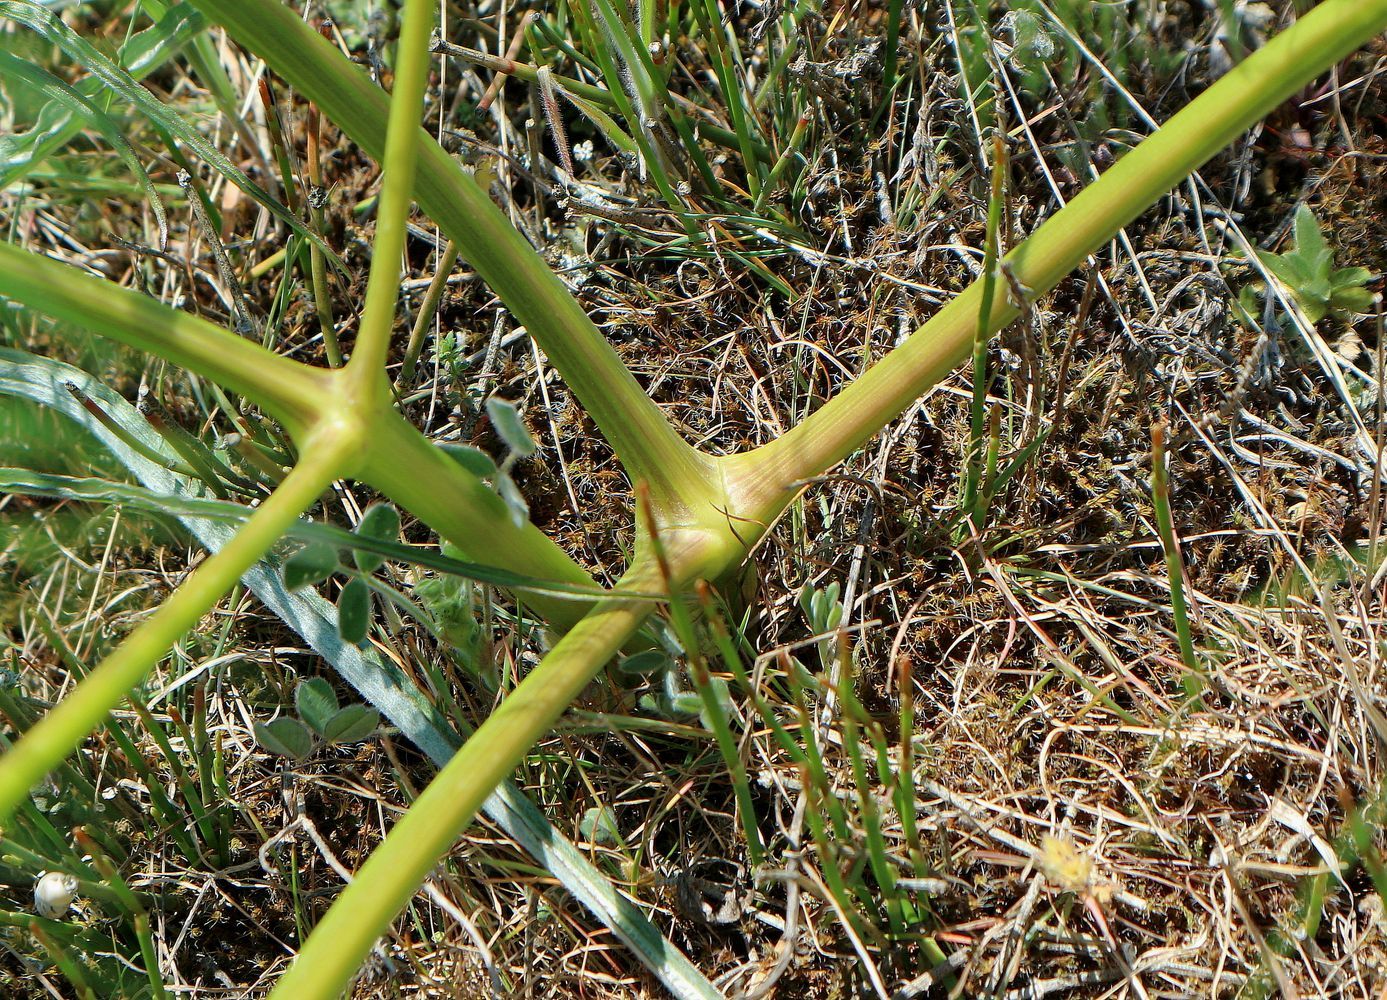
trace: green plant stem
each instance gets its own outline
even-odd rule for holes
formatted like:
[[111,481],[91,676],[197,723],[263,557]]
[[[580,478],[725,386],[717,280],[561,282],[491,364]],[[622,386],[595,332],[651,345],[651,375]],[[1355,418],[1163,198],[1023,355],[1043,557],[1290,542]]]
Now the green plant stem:
[[760,214],[777,186],[786,173],[790,165],[799,155],[799,150],[811,120],[811,112],[807,107],[798,117],[788,142],[773,166],[759,195],[756,199],[753,209],[753,214]]
[[[417,798],[315,928],[300,953],[270,995],[277,1000],[333,1000],[343,993],[375,942],[473,818],[493,788],[511,775],[525,755],[651,612],[651,603],[615,600],[600,603],[562,639],[520,685],[498,707]],[[657,585],[656,579],[646,575],[642,583]]]
[[305,430],[314,420],[326,395],[319,371],[279,356],[261,346],[195,316],[172,309],[148,297],[85,274],[56,260],[6,244],[0,244],[0,296],[150,353],[213,380],[257,403],[292,430]]
[[[632,480],[647,480],[661,509],[679,506],[675,498],[707,498],[710,462],[682,439],[553,272],[490,200],[486,192],[422,129],[416,130],[420,156],[414,194],[420,206],[460,248],[462,254],[536,340],[590,414],[623,463]],[[389,99],[365,74],[278,0],[192,0],[194,6],[225,28],[317,106],[372,158],[383,157]]]
[[1184,570],[1181,552],[1174,528],[1170,502],[1168,473],[1166,466],[1165,429],[1163,424],[1157,423],[1152,430],[1152,468],[1151,481],[1154,516],[1166,561],[1172,611],[1181,658],[1188,673],[1184,684],[1193,696],[1202,685],[1204,672],[1193,642],[1184,590]]
[[[337,336],[325,256],[317,243],[309,243],[310,271],[314,305],[323,339],[325,355],[330,367],[338,368],[342,367],[342,356]],[[310,187],[308,200],[311,222],[320,239],[327,241],[327,227],[323,204],[326,200],[321,169],[321,120],[316,108],[310,104],[308,119],[307,148],[307,169]]]
[[[566,552],[528,521],[517,528],[504,501],[481,480],[464,469],[393,410],[383,409],[371,432],[371,446],[363,456],[357,475],[424,521],[472,559],[559,583],[596,587],[594,580]],[[526,602],[560,629],[576,623],[591,609],[591,601],[565,599],[537,593],[526,595]]]
[[[1006,257],[1018,281],[1036,296],[1049,290],[1162,195],[1299,89],[1387,27],[1387,0],[1326,0],[1224,76],[1079,194]],[[980,280],[949,303],[899,347],[794,429],[755,451],[724,460],[733,507],[764,524],[784,507],[794,494],[793,484],[818,475],[847,457],[965,359],[972,345],[982,300]],[[985,326],[993,335],[1020,314],[1008,296],[998,296]]]
[[324,441],[320,447],[307,449],[300,463],[261,506],[227,546],[204,562],[161,606],[158,611],[87,675],[60,703],[0,757],[0,823],[6,822],[34,786],[59,765],[151,671],[178,639],[195,627],[198,621],[287,530],[302,513],[316,503],[323,490],[337,477],[360,444],[343,434],[336,441]]
[[380,375],[385,369],[398,296],[400,275],[417,162],[423,96],[429,65],[429,38],[432,24],[433,0],[406,0],[395,62],[394,92],[390,100],[382,164],[383,180],[377,207],[377,218],[367,290],[359,330],[348,371],[361,372],[366,384],[381,385]]
[[988,322],[992,312],[996,291],[1001,219],[1004,202],[1003,189],[1006,162],[1005,139],[999,134],[994,134],[990,192],[986,222],[985,250],[981,278],[982,288],[973,346],[973,387],[970,410],[970,431],[968,449],[964,462],[965,474],[962,508],[972,519],[973,532],[981,532],[985,526],[979,498],[983,486],[984,440],[986,417],[986,403],[990,381],[987,360],[990,332]]
[[458,250],[455,242],[449,241],[438,260],[435,273],[421,303],[407,346],[399,377],[396,382],[397,390],[407,387],[413,380],[416,367],[428,329],[434,319],[450,274],[458,258]]
[[[282,421],[303,449],[311,429],[333,411],[356,406],[360,420],[373,411],[382,415],[361,455],[364,476],[477,560],[543,579],[594,586],[591,577],[532,524],[515,527],[503,502],[477,478],[468,474],[388,407],[388,385],[377,372],[383,390],[371,389],[367,401],[378,409],[370,411],[354,402],[340,380],[343,375],[303,366],[192,315],[174,311],[149,298],[87,276],[54,260],[0,243],[0,286],[5,297],[169,360],[236,390]],[[587,608],[584,602],[562,601],[537,595],[531,602],[561,626],[578,620]]]

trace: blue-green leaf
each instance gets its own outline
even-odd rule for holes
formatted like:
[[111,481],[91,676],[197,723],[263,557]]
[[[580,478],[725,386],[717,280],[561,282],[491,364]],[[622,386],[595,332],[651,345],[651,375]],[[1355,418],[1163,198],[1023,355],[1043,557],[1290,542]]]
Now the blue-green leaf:
[[442,443],[439,447],[468,472],[480,478],[489,478],[497,474],[497,466],[493,459],[482,450],[473,446],[450,443]]
[[285,561],[282,571],[286,587],[292,591],[323,581],[339,568],[338,552],[335,547],[322,543],[312,543],[299,549]]
[[537,447],[530,435],[515,405],[503,399],[492,397],[487,400],[485,405],[488,416],[497,434],[511,451],[519,457],[528,457],[536,451]]
[[302,760],[311,754],[314,745],[313,736],[305,725],[297,719],[285,716],[274,720],[267,724],[254,723],[254,732],[258,743],[269,752],[296,760]]
[[[399,540],[401,525],[400,515],[392,505],[381,503],[368,506],[354,532],[359,536],[387,543],[393,543]],[[353,550],[353,557],[358,567],[365,572],[374,572],[384,561],[383,557],[375,553],[362,550]]]
[[332,744],[340,744],[361,742],[371,736],[381,723],[379,713],[365,705],[356,704],[344,707],[329,721],[323,733],[325,740]]

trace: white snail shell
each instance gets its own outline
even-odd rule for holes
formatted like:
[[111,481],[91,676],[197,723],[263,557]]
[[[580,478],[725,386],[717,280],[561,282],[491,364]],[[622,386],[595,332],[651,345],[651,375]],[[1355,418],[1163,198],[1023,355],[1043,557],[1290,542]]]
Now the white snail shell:
[[59,919],[65,916],[77,895],[78,881],[71,875],[61,872],[48,872],[40,877],[35,884],[34,893],[34,907],[39,916],[50,919]]

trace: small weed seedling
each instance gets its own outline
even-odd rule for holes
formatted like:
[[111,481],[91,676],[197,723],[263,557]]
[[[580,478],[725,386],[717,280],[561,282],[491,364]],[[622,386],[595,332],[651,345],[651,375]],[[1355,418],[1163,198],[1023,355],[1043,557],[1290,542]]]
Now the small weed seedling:
[[319,746],[337,746],[361,742],[369,738],[380,726],[380,714],[364,704],[341,706],[329,683],[321,678],[310,678],[298,682],[294,698],[297,717],[283,716],[268,723],[255,723],[256,739],[266,751],[297,761],[306,760]]

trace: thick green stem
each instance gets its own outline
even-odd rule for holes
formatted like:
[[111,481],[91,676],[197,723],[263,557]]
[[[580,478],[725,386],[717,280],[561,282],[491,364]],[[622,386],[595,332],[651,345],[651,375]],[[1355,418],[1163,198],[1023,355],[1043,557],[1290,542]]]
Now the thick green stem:
[[[600,601],[562,639],[470,738],[399,821],[320,922],[272,996],[281,1000],[332,1000],[343,992],[372,946],[469,823],[492,790],[513,771],[595,675],[604,667],[655,609],[650,601],[613,598]],[[658,568],[649,543],[639,545],[637,558],[620,585],[644,593],[667,589],[677,592],[729,564],[741,545],[703,531],[668,531],[661,535],[661,554],[667,569]]]
[[[545,580],[596,587],[591,577],[554,543],[530,523],[515,527],[508,510],[496,494],[433,446],[389,406],[389,386],[380,372],[364,393],[343,381],[345,373],[322,371],[291,361],[190,314],[181,313],[146,297],[87,276],[55,260],[0,243],[0,294],[44,313],[154,354],[235,390],[283,422],[306,452],[312,429],[339,408],[356,409],[363,422],[372,411],[379,414],[360,459],[363,477],[419,516],[474,559]],[[536,596],[530,602],[560,626],[573,623],[584,614],[588,603]]]
[[[616,451],[632,480],[647,480],[660,505],[670,505],[675,497],[703,497],[710,463],[678,435],[580,306],[536,252],[499,211],[482,188],[422,128],[418,130],[419,156],[415,195],[420,206],[460,248],[463,255],[537,341]],[[352,63],[278,0],[192,0],[193,4],[266,62],[333,121],[370,156],[380,159],[385,151],[389,97]]]
[[[1226,75],[1115,164],[1005,258],[1016,279],[1034,295],[1048,291],[1150,205],[1299,89],[1387,27],[1387,0],[1326,0]],[[852,453],[967,358],[972,346],[983,296],[982,282],[975,282],[889,355],[798,426],[754,452],[723,460],[736,509],[764,523],[789,502],[793,483],[817,476]],[[1018,309],[1008,296],[997,297],[986,325],[990,336],[1017,317]]]
[[148,297],[85,274],[56,260],[6,244],[0,244],[0,296],[51,316],[153,354],[207,378],[252,400],[293,430],[301,430],[311,425],[328,395],[320,371],[279,356],[265,348],[195,316],[175,310]]
[[473,818],[495,786],[510,776],[526,754],[652,611],[652,604],[642,601],[605,601],[596,607],[566,634],[529,676],[505,699],[414,802],[325,915],[271,995],[278,1000],[331,1000],[342,995],[379,937]]
[[64,760],[147,675],[157,663],[285,532],[304,511],[313,505],[360,446],[346,434],[335,441],[324,441],[320,447],[305,450],[304,459],[225,547],[205,561],[161,607],[0,758],[0,822],[6,822],[35,785]]
[[[527,520],[517,527],[507,506],[497,494],[424,437],[400,415],[385,408],[371,428],[371,443],[357,474],[426,523],[473,559],[542,579],[594,588],[599,586],[569,555]],[[572,625],[588,612],[592,602],[532,594],[525,601],[560,628]]]
[[397,52],[394,91],[390,102],[382,166],[383,176],[366,298],[349,370],[364,380],[363,384],[380,385],[388,353],[399,289],[401,265],[416,169],[420,118],[429,62],[429,41],[433,0],[407,0]]

